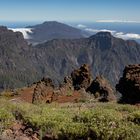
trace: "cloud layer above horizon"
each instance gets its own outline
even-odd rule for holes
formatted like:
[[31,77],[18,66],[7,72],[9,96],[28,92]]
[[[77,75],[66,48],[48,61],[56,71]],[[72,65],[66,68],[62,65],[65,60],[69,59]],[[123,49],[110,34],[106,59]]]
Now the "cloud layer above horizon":
[[140,21],[128,20],[98,20],[95,22],[104,23],[140,23]]

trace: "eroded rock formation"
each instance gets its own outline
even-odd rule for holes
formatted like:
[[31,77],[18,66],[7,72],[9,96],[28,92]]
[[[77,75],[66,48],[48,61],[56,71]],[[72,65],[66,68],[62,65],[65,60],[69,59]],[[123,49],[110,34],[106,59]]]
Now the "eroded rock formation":
[[52,80],[49,78],[43,78],[42,80],[36,83],[36,87],[34,89],[33,97],[32,102],[35,103],[41,102],[43,101],[47,103],[51,103],[53,99],[53,97],[54,91],[53,93],[54,89],[54,86]]
[[87,89],[89,86],[91,82],[92,78],[90,69],[88,65],[85,64],[83,65],[78,69],[74,70],[71,74],[72,82],[73,82],[73,86],[75,90],[79,90],[79,89],[83,88]]
[[[101,76],[97,77],[96,79],[92,81],[92,76],[91,74],[89,65],[85,64],[78,69],[74,70],[71,74],[71,76],[66,76],[64,79],[64,81],[61,86],[56,88],[53,83],[51,79],[47,78],[44,78],[38,82],[33,84],[33,88],[29,88],[30,93],[30,96],[32,96],[32,103],[39,103],[41,102],[50,103],[55,101],[60,103],[69,102],[77,102],[80,100],[84,100],[88,99],[90,95],[93,97],[91,94],[95,95],[99,100],[105,102],[115,100],[114,92],[111,86],[105,78]],[[33,89],[33,94],[30,90],[31,89]],[[26,93],[26,91],[22,92],[25,93]],[[26,99],[25,96],[24,99]]]
[[138,103],[140,103],[140,64],[136,64],[138,65],[130,65],[126,66],[123,73],[123,77],[119,79],[121,80],[119,82],[116,86],[116,90],[120,92],[122,95],[121,102],[133,104]]
[[95,98],[98,98],[100,102],[101,101],[106,102],[111,101],[116,99],[115,94],[114,96],[114,91],[113,89],[107,80],[102,76],[98,76],[98,78],[97,76],[95,80],[93,80],[93,81],[87,90],[87,92],[91,92],[89,93],[94,94]]

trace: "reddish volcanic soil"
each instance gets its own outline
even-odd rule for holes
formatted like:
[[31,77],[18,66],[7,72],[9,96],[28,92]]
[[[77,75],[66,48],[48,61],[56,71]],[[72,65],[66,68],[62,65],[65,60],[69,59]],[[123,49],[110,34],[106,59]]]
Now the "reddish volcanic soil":
[[35,86],[31,86],[33,87],[28,87],[20,90],[18,93],[19,95],[13,98],[16,99],[27,102],[32,103],[32,99]]
[[58,96],[57,101],[59,103],[72,102],[77,102],[81,97],[80,93],[76,91],[71,95],[69,97],[68,95],[64,95]]
[[[54,96],[54,101],[58,102],[59,103],[73,102],[77,102],[78,100],[82,98],[82,96],[79,92],[75,91],[70,95],[62,95]],[[35,86],[31,86],[33,87],[28,87],[23,89],[19,91],[19,95],[16,97],[13,98],[16,99],[27,102],[32,103],[33,94]]]

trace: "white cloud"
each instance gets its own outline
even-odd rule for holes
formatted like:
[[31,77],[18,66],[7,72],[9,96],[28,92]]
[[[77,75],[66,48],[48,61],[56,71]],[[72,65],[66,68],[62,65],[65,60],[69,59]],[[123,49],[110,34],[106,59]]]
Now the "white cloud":
[[122,20],[98,20],[95,22],[108,23],[140,23],[140,21],[136,21]]
[[120,38],[127,39],[140,39],[140,34],[128,33],[124,34],[126,33],[120,32],[118,33],[116,33],[115,36]]
[[100,31],[99,30],[90,28],[86,28],[85,31],[96,33]]
[[112,30],[102,29],[101,30],[97,29],[87,28],[85,30],[89,32],[97,33],[98,32],[109,32],[113,34],[117,31]]
[[14,31],[15,32],[21,32],[23,35],[25,39],[30,39],[31,38],[29,34],[27,33],[32,33],[32,29],[30,28],[9,28],[9,29]]
[[140,39],[140,34],[130,33],[128,33],[118,32],[114,30],[100,29],[99,29],[85,28],[84,30],[92,33],[103,32],[110,32],[113,36],[127,40],[128,39]]
[[77,27],[80,28],[86,28],[87,26],[82,24],[78,24]]

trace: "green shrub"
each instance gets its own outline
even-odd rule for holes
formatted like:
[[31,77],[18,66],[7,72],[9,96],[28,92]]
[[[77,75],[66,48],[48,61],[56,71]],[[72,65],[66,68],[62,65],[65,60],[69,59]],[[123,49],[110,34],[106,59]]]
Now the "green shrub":
[[[68,139],[69,140],[89,139],[98,140],[140,140],[140,111],[138,107],[127,105],[121,105],[114,103],[96,103],[92,104],[85,102],[86,103],[64,104],[42,104],[34,105],[26,103],[12,103],[8,101],[4,100],[0,100],[0,122],[2,127],[1,132],[9,126],[14,121],[12,120],[18,119],[17,115],[21,115],[20,119],[26,124],[29,124],[35,130],[39,130],[40,134],[40,140],[46,133],[51,134],[54,138],[62,140]],[[80,110],[79,108],[80,105]]]
[[129,120],[135,123],[136,124],[140,125],[140,110],[136,111],[135,111],[128,116],[128,120]]
[[0,134],[2,134],[2,132],[6,129],[11,125],[12,125],[12,124],[14,121],[14,117],[11,112],[9,112],[3,108],[1,108],[0,111]]

